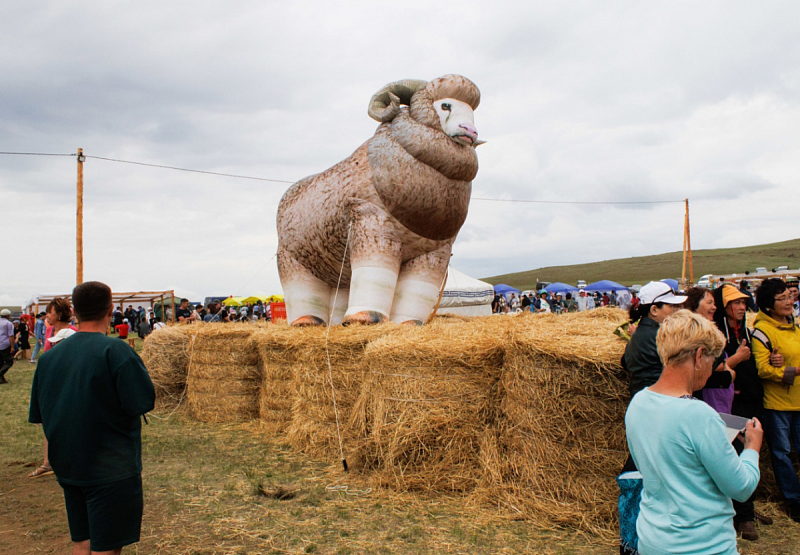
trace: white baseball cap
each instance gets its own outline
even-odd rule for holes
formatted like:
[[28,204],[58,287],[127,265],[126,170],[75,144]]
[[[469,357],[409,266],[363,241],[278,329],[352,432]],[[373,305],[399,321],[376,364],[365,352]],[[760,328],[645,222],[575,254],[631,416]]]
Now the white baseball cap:
[[638,296],[641,303],[646,305],[658,302],[675,305],[683,304],[687,300],[687,296],[683,295],[675,295],[671,287],[666,283],[658,281],[652,281],[640,289]]

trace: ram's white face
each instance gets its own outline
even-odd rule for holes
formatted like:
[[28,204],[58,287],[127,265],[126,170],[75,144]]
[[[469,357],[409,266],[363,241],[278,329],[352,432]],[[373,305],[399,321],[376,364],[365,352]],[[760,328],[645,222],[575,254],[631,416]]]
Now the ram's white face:
[[446,98],[434,101],[434,107],[440,119],[441,126],[445,133],[458,143],[470,146],[476,146],[484,141],[478,141],[478,132],[474,125],[474,113],[470,105],[464,102],[450,98]]

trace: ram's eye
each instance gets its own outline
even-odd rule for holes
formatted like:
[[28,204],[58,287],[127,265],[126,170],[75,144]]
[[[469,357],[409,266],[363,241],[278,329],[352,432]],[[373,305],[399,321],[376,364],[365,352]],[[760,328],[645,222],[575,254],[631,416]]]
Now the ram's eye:
[[452,107],[451,104],[447,103],[442,103],[441,108],[446,111],[451,111]]

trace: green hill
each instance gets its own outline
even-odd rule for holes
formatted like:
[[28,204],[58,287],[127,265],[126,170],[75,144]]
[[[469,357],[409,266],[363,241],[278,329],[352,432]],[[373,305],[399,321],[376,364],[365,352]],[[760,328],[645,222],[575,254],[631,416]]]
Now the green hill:
[[[480,278],[492,284],[504,283],[522,290],[534,288],[537,281],[562,282],[574,285],[580,279],[590,283],[604,279],[609,279],[624,285],[644,284],[652,280],[667,278],[680,279],[682,267],[682,251],[656,255],[619,259],[583,264],[547,267],[527,271]],[[694,280],[705,274],[722,274],[754,272],[755,268],[761,266],[771,269],[781,265],[788,265],[790,269],[796,269],[800,264],[800,238],[777,243],[737,248],[697,250],[693,251]]]

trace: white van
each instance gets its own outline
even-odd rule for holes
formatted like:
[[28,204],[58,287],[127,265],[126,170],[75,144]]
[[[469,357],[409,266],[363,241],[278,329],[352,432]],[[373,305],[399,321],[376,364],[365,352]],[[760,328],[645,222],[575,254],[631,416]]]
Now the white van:
[[708,274],[702,276],[697,283],[697,286],[702,287],[706,287],[707,289],[710,285],[710,279],[712,276],[712,274]]

